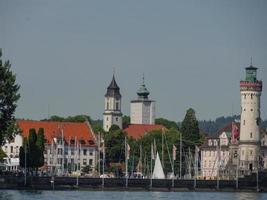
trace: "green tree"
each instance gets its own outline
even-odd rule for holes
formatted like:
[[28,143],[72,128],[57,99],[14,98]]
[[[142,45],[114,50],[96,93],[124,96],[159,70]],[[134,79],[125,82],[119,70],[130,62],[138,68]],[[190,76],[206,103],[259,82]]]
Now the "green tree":
[[36,169],[38,167],[39,157],[39,153],[38,148],[36,144],[37,138],[36,130],[32,128],[32,129],[29,130],[28,144],[29,146],[29,154],[30,158],[29,161],[29,165],[27,165],[33,169]]
[[162,125],[168,129],[175,128],[173,129],[178,129],[178,126],[176,122],[172,121],[162,118],[157,118],[156,120],[155,118],[155,123],[158,124]]
[[2,58],[2,51],[0,48],[0,146],[1,146],[5,143],[6,139],[12,139],[13,135],[14,135],[15,123],[16,123],[14,115],[17,104],[16,104],[20,97],[20,95],[18,92],[20,87],[16,82],[16,76],[11,70],[11,63],[8,61],[3,61]]
[[3,160],[7,155],[5,153],[2,149],[1,147],[0,149],[0,162],[3,162]]
[[125,114],[122,118],[122,121],[123,127],[127,127],[130,123],[130,117],[126,115]]
[[114,124],[110,127],[109,132],[113,132],[117,130],[120,130],[120,127],[117,125]]
[[45,140],[44,129],[42,128],[41,127],[38,131],[37,137],[36,144],[37,149],[38,157],[37,167],[42,167],[44,164],[44,156],[45,144]]
[[105,135],[104,139],[105,138],[106,156],[106,163],[117,162],[124,162],[125,157],[125,153],[124,151],[125,147],[124,143],[125,139],[125,135],[121,130],[117,129],[117,130],[111,131]]
[[194,147],[195,145],[199,145],[201,143],[200,138],[200,133],[198,125],[198,122],[196,117],[195,112],[192,108],[189,108],[186,113],[185,117],[181,125],[181,129],[183,141],[188,145]]

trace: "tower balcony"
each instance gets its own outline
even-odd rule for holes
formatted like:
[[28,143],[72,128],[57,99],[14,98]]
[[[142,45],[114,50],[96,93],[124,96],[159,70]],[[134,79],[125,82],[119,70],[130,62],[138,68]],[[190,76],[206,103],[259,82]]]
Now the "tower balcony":
[[240,81],[240,91],[256,91],[261,92],[262,90],[262,81],[249,82],[247,81]]

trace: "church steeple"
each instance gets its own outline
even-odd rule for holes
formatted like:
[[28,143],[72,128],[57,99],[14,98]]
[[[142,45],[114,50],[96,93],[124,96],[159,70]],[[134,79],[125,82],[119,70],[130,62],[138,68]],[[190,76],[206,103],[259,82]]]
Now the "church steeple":
[[148,99],[148,95],[150,94],[145,85],[144,77],[144,73],[143,75],[143,79],[142,77],[143,81],[140,87],[137,92],[138,98],[138,99],[142,100],[143,99]]
[[103,115],[103,128],[105,131],[109,131],[109,129],[112,125],[116,125],[122,128],[122,122],[121,103],[121,98],[120,89],[117,83],[116,82],[114,74],[113,75],[112,79],[107,89],[105,96],[105,109]]
[[112,80],[107,89],[107,91],[105,95],[105,97],[110,97],[121,98],[120,89],[116,82],[114,74],[113,75]]

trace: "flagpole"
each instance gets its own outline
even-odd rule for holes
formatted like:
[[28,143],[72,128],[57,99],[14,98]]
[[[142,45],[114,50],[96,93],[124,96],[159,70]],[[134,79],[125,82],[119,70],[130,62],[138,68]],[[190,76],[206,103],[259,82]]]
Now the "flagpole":
[[127,189],[128,185],[128,150],[126,135],[125,138],[125,169],[126,167],[125,171],[126,169],[125,174],[125,179],[126,177],[125,181],[126,180],[125,186]]
[[180,158],[180,162],[179,169],[180,167],[179,172],[179,178],[182,179],[182,133],[180,133],[180,155],[179,160]]
[[103,173],[102,178],[102,188],[104,188],[104,184],[105,180],[104,181],[105,171],[104,172],[105,164],[105,142],[103,139],[103,154],[102,169]]
[[174,187],[174,175],[175,177],[174,172],[174,160],[175,162],[174,158],[174,154],[173,156],[173,160],[172,173],[173,173],[172,180],[172,187]]
[[24,182],[25,187],[26,186],[27,180],[26,175],[27,177],[27,169],[26,165],[27,161],[27,150],[26,141],[24,146],[25,148],[24,153],[25,151],[25,175],[24,179],[25,177]]
[[152,190],[152,162],[153,158],[152,157],[154,156],[153,153],[154,155],[153,148],[153,144],[151,144],[151,162],[150,171],[150,187]]

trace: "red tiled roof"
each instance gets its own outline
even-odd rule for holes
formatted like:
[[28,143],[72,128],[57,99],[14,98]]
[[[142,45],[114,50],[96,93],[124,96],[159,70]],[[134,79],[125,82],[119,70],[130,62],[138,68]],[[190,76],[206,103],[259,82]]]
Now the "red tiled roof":
[[165,130],[166,128],[162,125],[158,125],[154,124],[156,125],[144,124],[129,124],[131,125],[127,125],[129,126],[123,130],[127,133],[128,136],[133,138],[134,139],[138,139],[145,135],[145,133],[155,130],[160,130],[164,128]]
[[64,138],[67,144],[70,140],[75,140],[75,136],[77,141],[81,141],[82,140],[86,143],[83,145],[91,146],[95,146],[95,142],[93,134],[89,126],[86,122],[82,123],[66,122],[58,122],[44,121],[22,120],[18,120],[17,123],[19,127],[22,131],[22,135],[23,137],[27,137],[31,128],[34,128],[38,133],[39,128],[44,128],[45,138],[49,144],[50,143],[51,143],[53,138],[58,137],[62,137],[62,133],[61,130],[63,130]]

